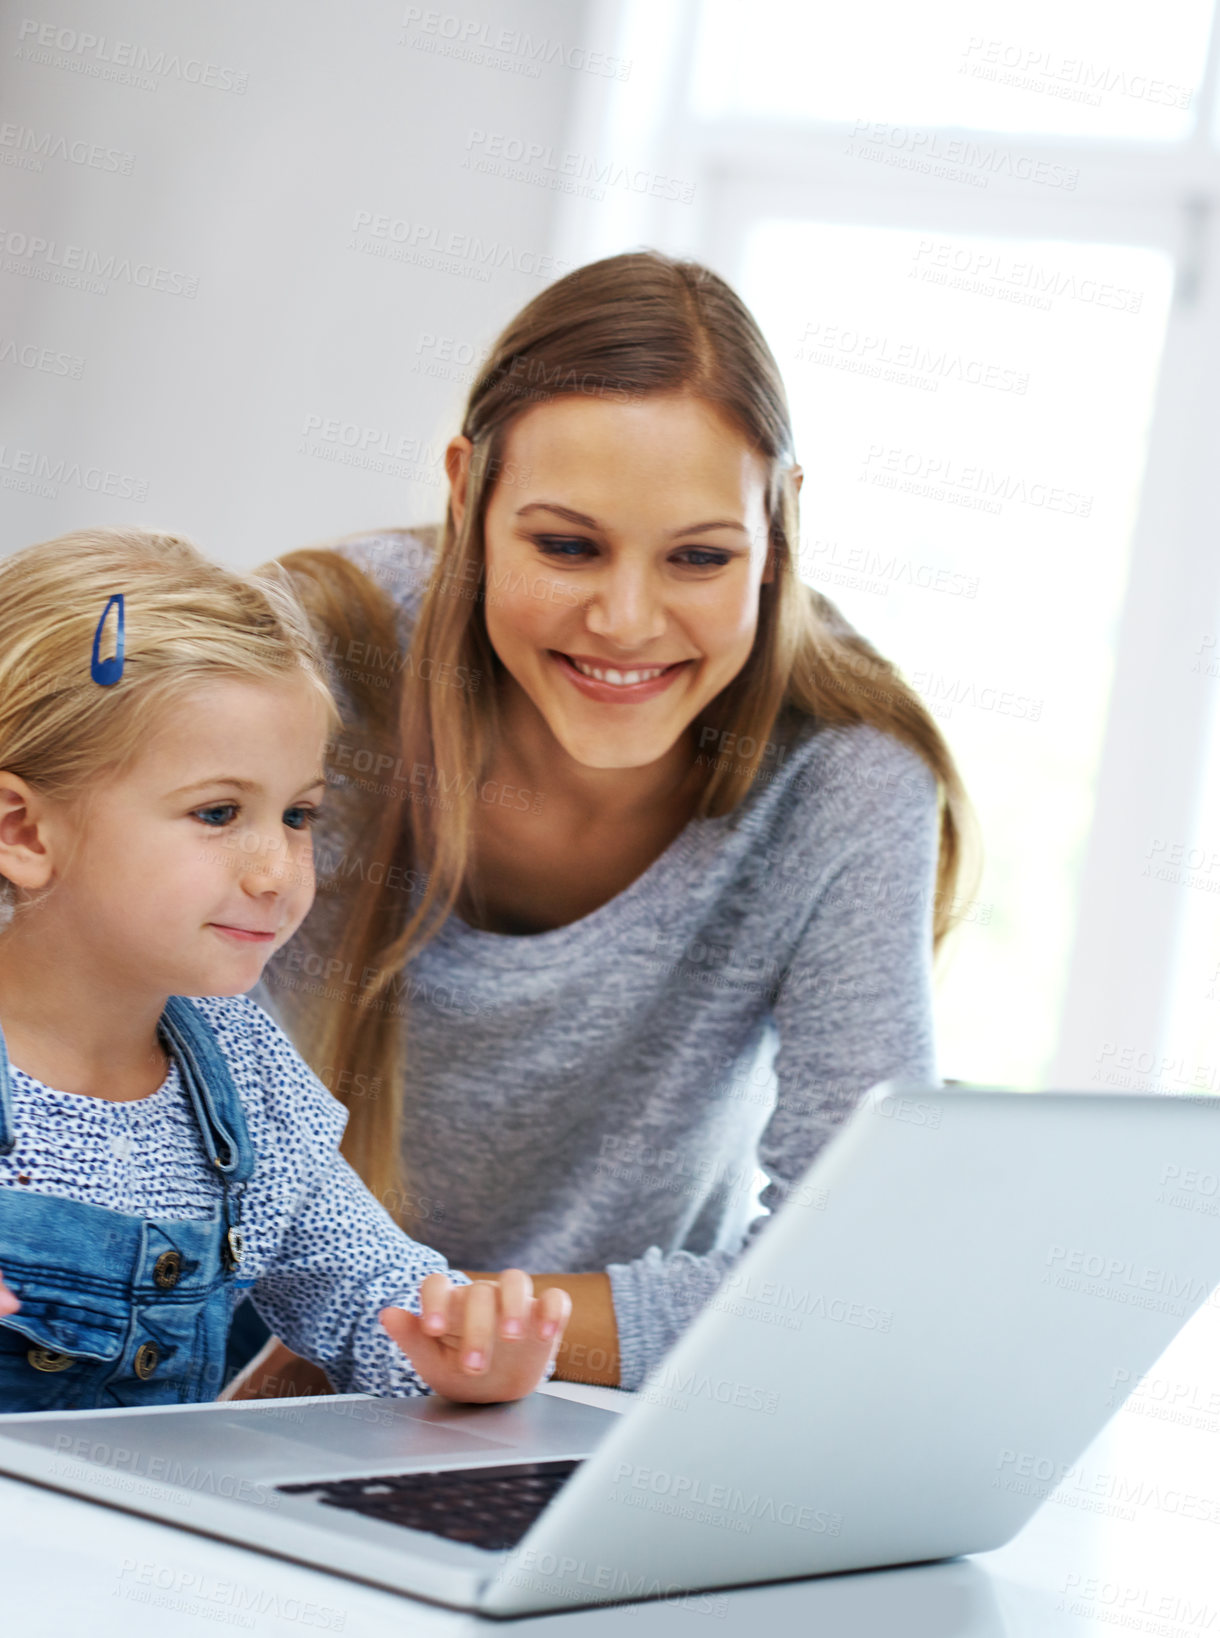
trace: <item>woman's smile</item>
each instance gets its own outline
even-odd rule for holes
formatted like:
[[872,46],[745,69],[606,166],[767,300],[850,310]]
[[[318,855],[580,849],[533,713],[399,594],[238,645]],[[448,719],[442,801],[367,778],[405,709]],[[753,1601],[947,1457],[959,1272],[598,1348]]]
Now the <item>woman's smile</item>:
[[697,662],[690,659],[659,665],[615,666],[606,661],[583,655],[574,655],[555,650],[546,650],[562,675],[584,696],[598,703],[631,704],[647,701],[667,690],[678,676]]

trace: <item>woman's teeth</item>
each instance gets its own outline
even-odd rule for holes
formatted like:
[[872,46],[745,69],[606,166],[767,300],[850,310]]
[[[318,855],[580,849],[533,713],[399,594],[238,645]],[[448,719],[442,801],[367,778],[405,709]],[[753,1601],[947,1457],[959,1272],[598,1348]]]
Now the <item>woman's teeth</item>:
[[628,686],[652,680],[660,675],[670,667],[664,666],[624,671],[610,668],[598,668],[571,658],[570,663],[583,674],[595,680],[615,686]]

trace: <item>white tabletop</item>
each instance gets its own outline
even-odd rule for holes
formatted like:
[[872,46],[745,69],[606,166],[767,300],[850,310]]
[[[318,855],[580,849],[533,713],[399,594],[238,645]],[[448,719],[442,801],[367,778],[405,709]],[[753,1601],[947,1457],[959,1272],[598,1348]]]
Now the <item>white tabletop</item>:
[[[535,1638],[603,1638],[604,1634],[682,1638],[806,1634],[827,1638],[1071,1638],[1122,1630],[1152,1638],[1203,1638],[1220,1632],[1220,1306],[1208,1304],[1164,1356],[1142,1392],[1125,1407],[1015,1540],[998,1552],[932,1566],[833,1577],[658,1603],[489,1623],[16,1481],[0,1479],[0,1596],[4,1631],[25,1638],[156,1638],[231,1630],[297,1638],[308,1632],[458,1638],[475,1632],[520,1632]],[[604,1403],[618,1396],[554,1383],[549,1390]]]

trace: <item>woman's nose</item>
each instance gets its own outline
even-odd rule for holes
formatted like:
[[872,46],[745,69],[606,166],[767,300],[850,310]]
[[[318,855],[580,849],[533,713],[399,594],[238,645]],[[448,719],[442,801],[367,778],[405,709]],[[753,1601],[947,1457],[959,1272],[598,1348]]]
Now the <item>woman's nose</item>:
[[662,600],[648,573],[623,567],[611,571],[593,595],[586,609],[586,624],[589,632],[625,651],[637,649],[664,634],[666,621]]

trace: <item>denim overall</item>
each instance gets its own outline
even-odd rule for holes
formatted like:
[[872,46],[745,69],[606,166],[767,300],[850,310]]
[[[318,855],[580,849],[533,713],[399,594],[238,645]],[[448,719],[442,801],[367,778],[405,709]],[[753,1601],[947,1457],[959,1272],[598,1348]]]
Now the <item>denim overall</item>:
[[[0,1320],[0,1413],[141,1406],[212,1400],[223,1387],[226,1341],[233,1307],[253,1280],[241,1280],[242,1243],[238,1207],[242,1186],[253,1172],[255,1157],[236,1090],[211,1028],[189,999],[171,996],[157,1031],[176,1061],[198,1123],[202,1154],[221,1182],[222,1194],[208,1220],[151,1220],[60,1197],[25,1193],[18,1184],[0,1188],[0,1271],[22,1307]],[[0,1030],[0,1153],[11,1153],[16,1138],[8,1056]]]

